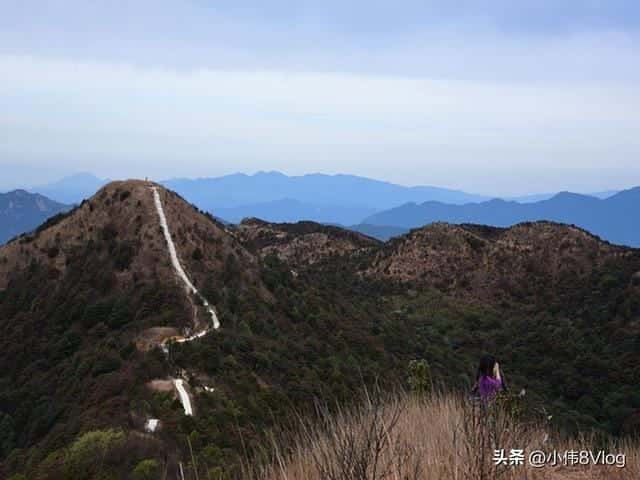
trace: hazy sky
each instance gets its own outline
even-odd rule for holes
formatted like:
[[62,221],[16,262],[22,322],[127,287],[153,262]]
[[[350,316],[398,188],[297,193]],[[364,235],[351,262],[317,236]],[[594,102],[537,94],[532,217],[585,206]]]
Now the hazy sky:
[[0,1],[0,188],[38,183],[83,170],[111,178],[146,176],[157,179],[180,176],[215,176],[239,171],[278,170],[291,174],[314,172],[359,174],[410,185],[427,184],[459,188],[472,192],[506,195],[563,190],[594,191],[640,185],[640,2],[608,0],[383,1],[369,0],[290,0],[218,1],[116,0]]

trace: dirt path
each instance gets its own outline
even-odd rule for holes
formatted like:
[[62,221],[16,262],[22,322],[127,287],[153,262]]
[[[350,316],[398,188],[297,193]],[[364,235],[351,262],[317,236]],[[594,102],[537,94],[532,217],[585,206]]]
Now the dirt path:
[[190,397],[186,390],[184,386],[184,380],[180,379],[176,379],[174,382],[184,409],[185,415],[189,416],[193,416],[193,410]]
[[[209,303],[196,288],[190,280],[180,262],[177,253],[171,234],[160,196],[158,189],[156,186],[152,187],[155,205],[173,268],[189,294],[198,297],[209,314],[211,318],[211,326],[205,326],[202,330],[198,331],[197,308],[195,308],[194,315],[194,329],[195,333],[187,337],[177,335],[166,338],[162,341],[160,345],[163,351],[168,355],[167,343],[171,342],[180,343],[185,343],[195,340],[204,336],[212,329],[218,329],[220,325],[217,315]],[[186,416],[193,416],[193,408],[190,396],[186,388],[186,383],[182,378],[172,380],[181,402]],[[195,305],[192,299],[189,297],[190,302]]]
[[[218,318],[214,310],[209,303],[200,293],[192,283],[183,268],[178,258],[176,249],[170,231],[157,187],[153,187],[154,201],[169,253],[172,265],[178,276],[182,281],[189,292],[201,299],[205,308],[211,317],[213,328],[217,330],[220,326]],[[197,334],[189,338],[200,338],[201,335]],[[206,334],[207,329],[203,330]]]

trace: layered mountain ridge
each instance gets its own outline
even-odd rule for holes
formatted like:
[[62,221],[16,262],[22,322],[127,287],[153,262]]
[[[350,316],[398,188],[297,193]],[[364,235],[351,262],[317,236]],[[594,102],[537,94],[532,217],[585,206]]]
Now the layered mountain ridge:
[[392,226],[406,228],[415,228],[435,222],[444,221],[457,224],[472,223],[506,227],[520,223],[545,220],[577,225],[614,243],[639,247],[640,241],[637,225],[640,218],[636,207],[640,202],[640,187],[622,191],[604,199],[567,192],[562,192],[549,199],[531,203],[520,203],[498,199],[477,203],[469,203],[462,205],[453,205],[435,201],[420,203],[408,203],[373,215],[364,219],[362,223],[383,226]]
[[[469,223],[506,227],[529,221],[552,221],[578,225],[614,243],[639,247],[640,241],[635,226],[638,222],[637,209],[639,188],[583,194],[566,192],[499,199],[447,189],[427,186],[408,187],[351,175],[331,175],[313,174],[298,176],[288,176],[278,172],[259,172],[253,175],[235,174],[212,178],[190,179],[170,179],[159,183],[176,191],[191,203],[227,222],[239,223],[245,218],[257,217],[273,223],[280,222],[315,221],[320,223],[342,225],[382,240],[401,235],[408,231],[434,222]],[[78,174],[48,185],[35,187],[35,191],[70,204],[78,203],[91,195],[106,182],[88,174]],[[13,235],[27,231],[31,228],[12,229]],[[0,228],[6,228],[0,218]]]
[[48,218],[67,211],[72,207],[54,201],[42,195],[30,193],[24,190],[16,190],[8,193],[0,193],[0,245],[12,238],[24,232],[33,230]]

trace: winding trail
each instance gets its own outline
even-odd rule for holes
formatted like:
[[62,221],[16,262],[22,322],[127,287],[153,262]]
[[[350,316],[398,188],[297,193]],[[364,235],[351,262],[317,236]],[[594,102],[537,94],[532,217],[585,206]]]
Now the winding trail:
[[[209,303],[196,288],[189,279],[178,258],[176,249],[170,232],[165,214],[157,187],[152,187],[154,196],[154,200],[156,208],[165,239],[169,252],[172,264],[178,276],[183,282],[188,291],[197,296],[202,300],[204,306],[211,317],[214,330],[218,329],[220,325],[217,315]],[[208,329],[204,330],[184,340],[189,341],[201,337],[207,333]]]
[[[188,277],[178,258],[176,249],[171,234],[161,200],[157,187],[152,187],[155,205],[169,253],[172,265],[177,275],[182,281],[186,289],[189,293],[199,297],[203,305],[211,317],[212,327],[215,330],[219,329],[220,325],[217,315],[209,303],[193,284]],[[186,416],[193,416],[193,408],[191,403],[191,399],[185,387],[185,381],[182,379],[173,379],[174,385],[177,391]],[[187,337],[178,336],[167,339],[160,345],[163,351],[168,354],[167,342],[172,341],[178,343],[184,343],[192,341],[204,336],[212,329],[206,326],[204,329]],[[197,328],[196,320],[193,326]]]
[[186,415],[189,416],[193,416],[193,411],[189,395],[184,387],[184,380],[180,379],[175,379],[174,383],[177,390]]

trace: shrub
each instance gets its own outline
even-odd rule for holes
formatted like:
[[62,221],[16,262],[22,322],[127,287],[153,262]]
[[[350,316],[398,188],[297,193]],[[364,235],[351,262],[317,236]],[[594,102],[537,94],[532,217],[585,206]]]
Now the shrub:
[[124,443],[125,436],[122,430],[116,429],[88,431],[78,436],[68,448],[54,452],[48,456],[43,465],[43,471],[58,472],[58,475],[50,478],[58,478],[80,480],[92,478],[101,471],[106,456],[111,451]]
[[11,451],[15,445],[15,432],[14,423],[12,417],[0,411],[0,459],[5,458]]
[[112,256],[115,268],[120,271],[127,270],[130,266],[133,259],[135,255],[135,247],[131,243],[127,242],[120,242],[115,247],[112,252]]
[[111,372],[119,369],[121,365],[120,359],[112,354],[100,356],[94,364],[92,371],[93,376],[96,376]]
[[134,480],[150,480],[154,479],[158,477],[159,469],[159,465],[157,461],[153,459],[146,459],[138,463],[132,472],[132,476]]
[[116,238],[118,234],[116,226],[112,223],[109,223],[104,226],[101,230],[100,235],[101,233],[101,238],[106,242],[110,242]]
[[426,360],[422,359],[422,360],[411,360],[408,367],[408,384],[412,392],[419,394],[424,394],[433,390],[430,366]]

